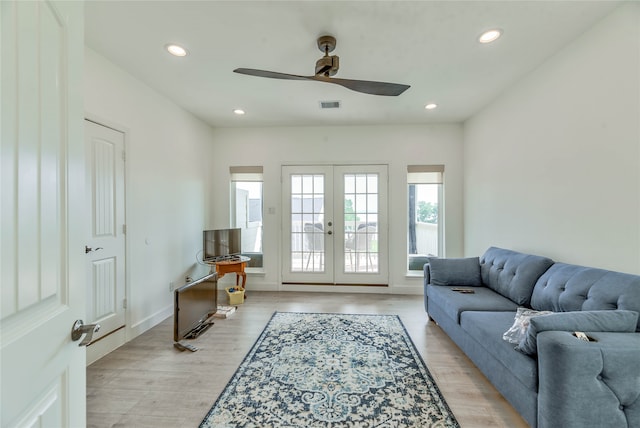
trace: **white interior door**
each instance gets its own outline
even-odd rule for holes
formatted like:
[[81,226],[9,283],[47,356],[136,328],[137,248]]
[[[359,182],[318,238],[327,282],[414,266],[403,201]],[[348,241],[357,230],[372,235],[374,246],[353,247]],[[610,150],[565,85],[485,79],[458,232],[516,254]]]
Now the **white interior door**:
[[85,349],[71,339],[71,329],[75,320],[84,318],[84,238],[85,234],[84,163],[82,116],[83,11],[82,2],[16,1],[0,1],[2,59],[1,64],[2,174],[1,251],[1,320],[0,324],[1,376],[0,424],[4,427],[80,427],[86,425]]
[[87,322],[100,324],[102,329],[93,336],[94,342],[104,336],[109,334],[125,325],[125,212],[124,133],[85,119],[86,188],[87,192],[89,238],[85,245],[87,269],[86,312]]
[[341,284],[375,285],[388,283],[387,218],[387,165],[354,165],[326,166],[283,166],[283,173],[283,283],[320,284],[326,285]]

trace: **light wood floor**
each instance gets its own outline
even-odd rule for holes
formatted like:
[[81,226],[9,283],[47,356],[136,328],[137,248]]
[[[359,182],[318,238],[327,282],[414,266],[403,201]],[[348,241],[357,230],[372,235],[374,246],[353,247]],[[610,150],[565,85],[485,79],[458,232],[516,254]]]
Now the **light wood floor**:
[[[528,427],[525,422],[436,324],[427,321],[421,296],[369,294],[278,292],[254,292],[230,319],[216,321],[215,325],[198,338],[189,342],[200,348],[197,352],[179,351],[173,347],[173,321],[172,317],[87,367],[87,422],[89,427],[197,427],[262,331],[274,311],[345,313],[394,314],[399,315],[449,405],[462,427]],[[219,302],[225,303],[226,299],[221,295]]]

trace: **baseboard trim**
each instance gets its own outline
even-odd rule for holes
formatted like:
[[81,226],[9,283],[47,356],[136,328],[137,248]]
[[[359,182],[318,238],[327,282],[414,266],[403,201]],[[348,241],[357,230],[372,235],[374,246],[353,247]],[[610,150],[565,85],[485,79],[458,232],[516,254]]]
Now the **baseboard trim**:
[[126,343],[125,328],[119,328],[108,335],[103,337],[87,346],[86,351],[86,364],[88,366]]
[[128,340],[132,339],[143,333],[173,315],[174,311],[174,306],[171,304],[149,316],[131,325],[128,331]]

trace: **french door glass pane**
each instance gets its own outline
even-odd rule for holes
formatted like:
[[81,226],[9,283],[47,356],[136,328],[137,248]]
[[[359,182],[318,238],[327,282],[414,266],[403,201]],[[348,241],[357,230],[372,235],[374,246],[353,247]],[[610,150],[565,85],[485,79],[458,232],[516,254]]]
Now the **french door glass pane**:
[[325,239],[323,223],[324,203],[325,199],[324,190],[324,174],[291,174],[291,246],[290,259],[292,272],[325,272]]
[[343,212],[345,228],[344,253],[344,273],[379,273],[378,230],[378,206],[379,202],[378,187],[378,173],[365,173],[363,174],[344,174],[344,197]]

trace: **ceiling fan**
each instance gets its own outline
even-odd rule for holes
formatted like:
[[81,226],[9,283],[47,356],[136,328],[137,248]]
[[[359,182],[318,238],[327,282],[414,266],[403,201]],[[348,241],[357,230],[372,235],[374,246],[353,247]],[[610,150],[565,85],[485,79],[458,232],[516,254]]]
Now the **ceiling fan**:
[[335,49],[336,43],[336,38],[327,35],[317,38],[317,46],[325,55],[316,62],[315,75],[311,76],[303,76],[270,71],[244,68],[236,68],[234,72],[247,75],[279,79],[292,80],[310,80],[337,84],[357,92],[365,93],[374,95],[393,96],[398,96],[411,86],[408,85],[384,82],[358,80],[333,78],[339,68],[339,57],[336,55],[328,55]]

